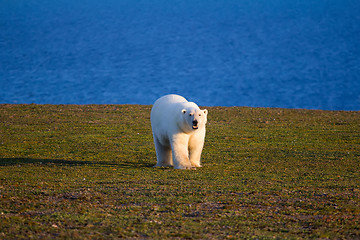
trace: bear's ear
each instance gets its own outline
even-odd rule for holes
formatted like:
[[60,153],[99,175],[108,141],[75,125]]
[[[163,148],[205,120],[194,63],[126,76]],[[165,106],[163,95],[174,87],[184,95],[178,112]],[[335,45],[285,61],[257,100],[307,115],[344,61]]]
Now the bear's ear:
[[203,110],[203,111],[206,116],[208,114],[208,110],[206,109]]
[[183,109],[182,112],[184,115],[186,113],[186,109]]

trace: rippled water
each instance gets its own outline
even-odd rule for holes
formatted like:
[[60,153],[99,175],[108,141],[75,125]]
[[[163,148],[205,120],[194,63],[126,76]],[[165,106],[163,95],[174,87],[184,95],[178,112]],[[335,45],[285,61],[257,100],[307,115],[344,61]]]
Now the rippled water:
[[299,108],[338,110],[360,110],[360,0],[330,0],[326,1],[310,0],[295,1],[281,0],[229,0],[225,1],[205,0],[192,1],[188,0],[130,0],[79,0],[75,1],[65,0],[54,1],[42,0],[1,0],[0,8],[0,103],[101,104],[109,103],[120,104],[151,104],[159,97],[168,93],[178,93],[200,105],[213,106],[243,106]]

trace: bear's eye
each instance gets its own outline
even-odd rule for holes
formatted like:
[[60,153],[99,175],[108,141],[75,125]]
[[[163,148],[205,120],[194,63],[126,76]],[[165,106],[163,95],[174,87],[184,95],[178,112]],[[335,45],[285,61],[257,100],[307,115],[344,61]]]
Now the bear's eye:
[[201,114],[198,115],[201,116]]
[[192,116],[192,114],[189,114],[189,116]]

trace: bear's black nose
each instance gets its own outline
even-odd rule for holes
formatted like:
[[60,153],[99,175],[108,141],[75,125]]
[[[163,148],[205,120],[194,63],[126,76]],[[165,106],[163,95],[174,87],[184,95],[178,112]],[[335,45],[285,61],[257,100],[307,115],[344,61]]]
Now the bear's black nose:
[[194,126],[197,126],[198,122],[197,120],[194,120],[193,123]]

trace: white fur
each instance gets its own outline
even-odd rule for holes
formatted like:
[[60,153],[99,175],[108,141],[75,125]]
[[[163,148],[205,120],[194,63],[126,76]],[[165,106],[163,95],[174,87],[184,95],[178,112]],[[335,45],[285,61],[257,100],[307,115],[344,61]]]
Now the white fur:
[[[198,106],[193,102],[189,102],[182,96],[170,94],[159,98],[154,104],[151,111],[151,122],[157,158],[157,163],[154,167],[167,167],[174,166],[175,169],[190,169],[196,167],[201,167],[200,163],[200,159],[204,143],[205,135],[205,125],[207,121],[207,110],[200,110]],[[197,128],[192,126],[194,125],[193,121],[197,121]]]

